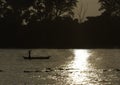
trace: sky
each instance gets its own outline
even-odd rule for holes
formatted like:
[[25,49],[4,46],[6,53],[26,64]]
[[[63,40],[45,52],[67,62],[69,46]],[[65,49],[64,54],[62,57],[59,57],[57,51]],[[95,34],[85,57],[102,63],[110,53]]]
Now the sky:
[[[98,0],[77,0],[79,1],[78,4],[77,8],[78,9],[81,7],[81,3],[82,4],[84,9],[86,9],[85,16],[85,17],[90,16],[97,16],[101,14],[100,10],[99,12],[100,4],[99,5]],[[77,9],[76,11],[76,15],[78,12],[78,10]]]
[[84,2],[84,4],[88,4],[88,9],[86,15],[89,16],[96,16],[101,14],[100,10],[99,12],[100,4],[99,5],[98,0],[78,0]]

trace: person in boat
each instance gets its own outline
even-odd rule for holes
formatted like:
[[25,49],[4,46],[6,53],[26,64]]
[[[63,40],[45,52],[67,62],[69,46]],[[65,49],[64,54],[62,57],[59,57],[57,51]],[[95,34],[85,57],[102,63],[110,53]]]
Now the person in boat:
[[29,50],[28,52],[29,56],[28,54],[29,59],[31,59],[31,50]]

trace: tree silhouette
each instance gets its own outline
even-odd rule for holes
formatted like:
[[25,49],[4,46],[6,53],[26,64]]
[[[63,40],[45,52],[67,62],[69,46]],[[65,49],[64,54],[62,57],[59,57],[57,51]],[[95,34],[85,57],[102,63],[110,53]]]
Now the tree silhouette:
[[[2,0],[0,0],[0,25],[5,25],[4,24],[8,25],[6,24],[9,19],[11,16],[12,12],[11,8],[7,3],[6,1]],[[4,26],[2,26],[2,27],[3,27]]]
[[41,21],[45,20],[49,21],[53,20],[58,17],[61,17],[65,15],[72,16],[73,14],[73,10],[72,10],[76,4],[77,0],[36,0],[33,6],[32,5],[33,9],[29,10],[30,15],[32,12],[33,14],[33,15],[28,17],[30,17],[29,20],[31,18],[32,21],[36,20]]
[[[34,0],[0,0],[0,4],[2,8],[2,10],[1,9],[0,11],[3,11],[0,13],[2,13],[2,17],[3,15],[5,20],[6,18],[6,22],[8,22],[8,24],[19,27],[22,23],[23,21],[23,15],[24,11],[28,9],[28,7],[30,7],[34,2]],[[6,16],[8,17],[5,17]]]
[[75,15],[77,18],[79,23],[80,23],[84,22],[86,13],[88,9],[88,4],[86,4],[86,5],[81,2],[79,3],[78,3],[77,7],[74,9],[76,10],[75,13],[76,11]]
[[100,10],[104,10],[103,14],[113,16],[120,16],[120,0],[99,0],[100,4],[101,2],[101,6]]
[[[8,19],[11,24],[11,20],[14,24],[19,26],[20,24],[24,23],[24,24],[29,22],[33,22],[31,23],[38,21],[49,21],[53,20],[58,17],[67,16],[73,16],[73,14],[74,14],[72,9],[73,9],[76,4],[77,0],[0,0],[0,17],[5,16],[5,13],[9,15],[10,15],[9,18],[11,17],[12,19]],[[10,11],[11,9],[11,13],[7,13],[9,8]]]
[[7,3],[11,6],[12,6],[13,9],[16,10],[14,9],[18,10],[29,7],[30,6],[34,3],[35,0],[6,0]]

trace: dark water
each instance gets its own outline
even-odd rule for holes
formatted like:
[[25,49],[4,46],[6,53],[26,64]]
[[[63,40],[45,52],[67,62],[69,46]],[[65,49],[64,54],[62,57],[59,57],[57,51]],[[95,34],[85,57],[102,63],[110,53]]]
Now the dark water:
[[0,85],[120,85],[120,50],[118,49],[72,49],[33,49],[32,54],[32,56],[48,56],[46,55],[53,56],[49,59],[43,60],[25,60],[23,59],[23,55],[26,56],[28,55],[28,50],[4,49],[0,49]]

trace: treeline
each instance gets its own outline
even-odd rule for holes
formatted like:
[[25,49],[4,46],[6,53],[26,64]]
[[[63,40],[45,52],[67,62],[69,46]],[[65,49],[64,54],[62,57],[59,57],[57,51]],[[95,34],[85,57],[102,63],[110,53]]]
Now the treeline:
[[101,10],[104,10],[100,16],[92,17],[87,17],[88,20],[83,23],[79,23],[78,21],[80,21],[78,19],[74,19],[74,12],[72,11],[75,6],[76,6],[77,0],[16,0],[18,1],[10,0],[0,0],[0,40],[1,38],[0,47],[3,48],[54,48],[119,48],[120,46],[120,38],[119,40],[120,32],[120,14],[119,7],[120,5],[119,0],[99,0],[99,3],[101,3]]

